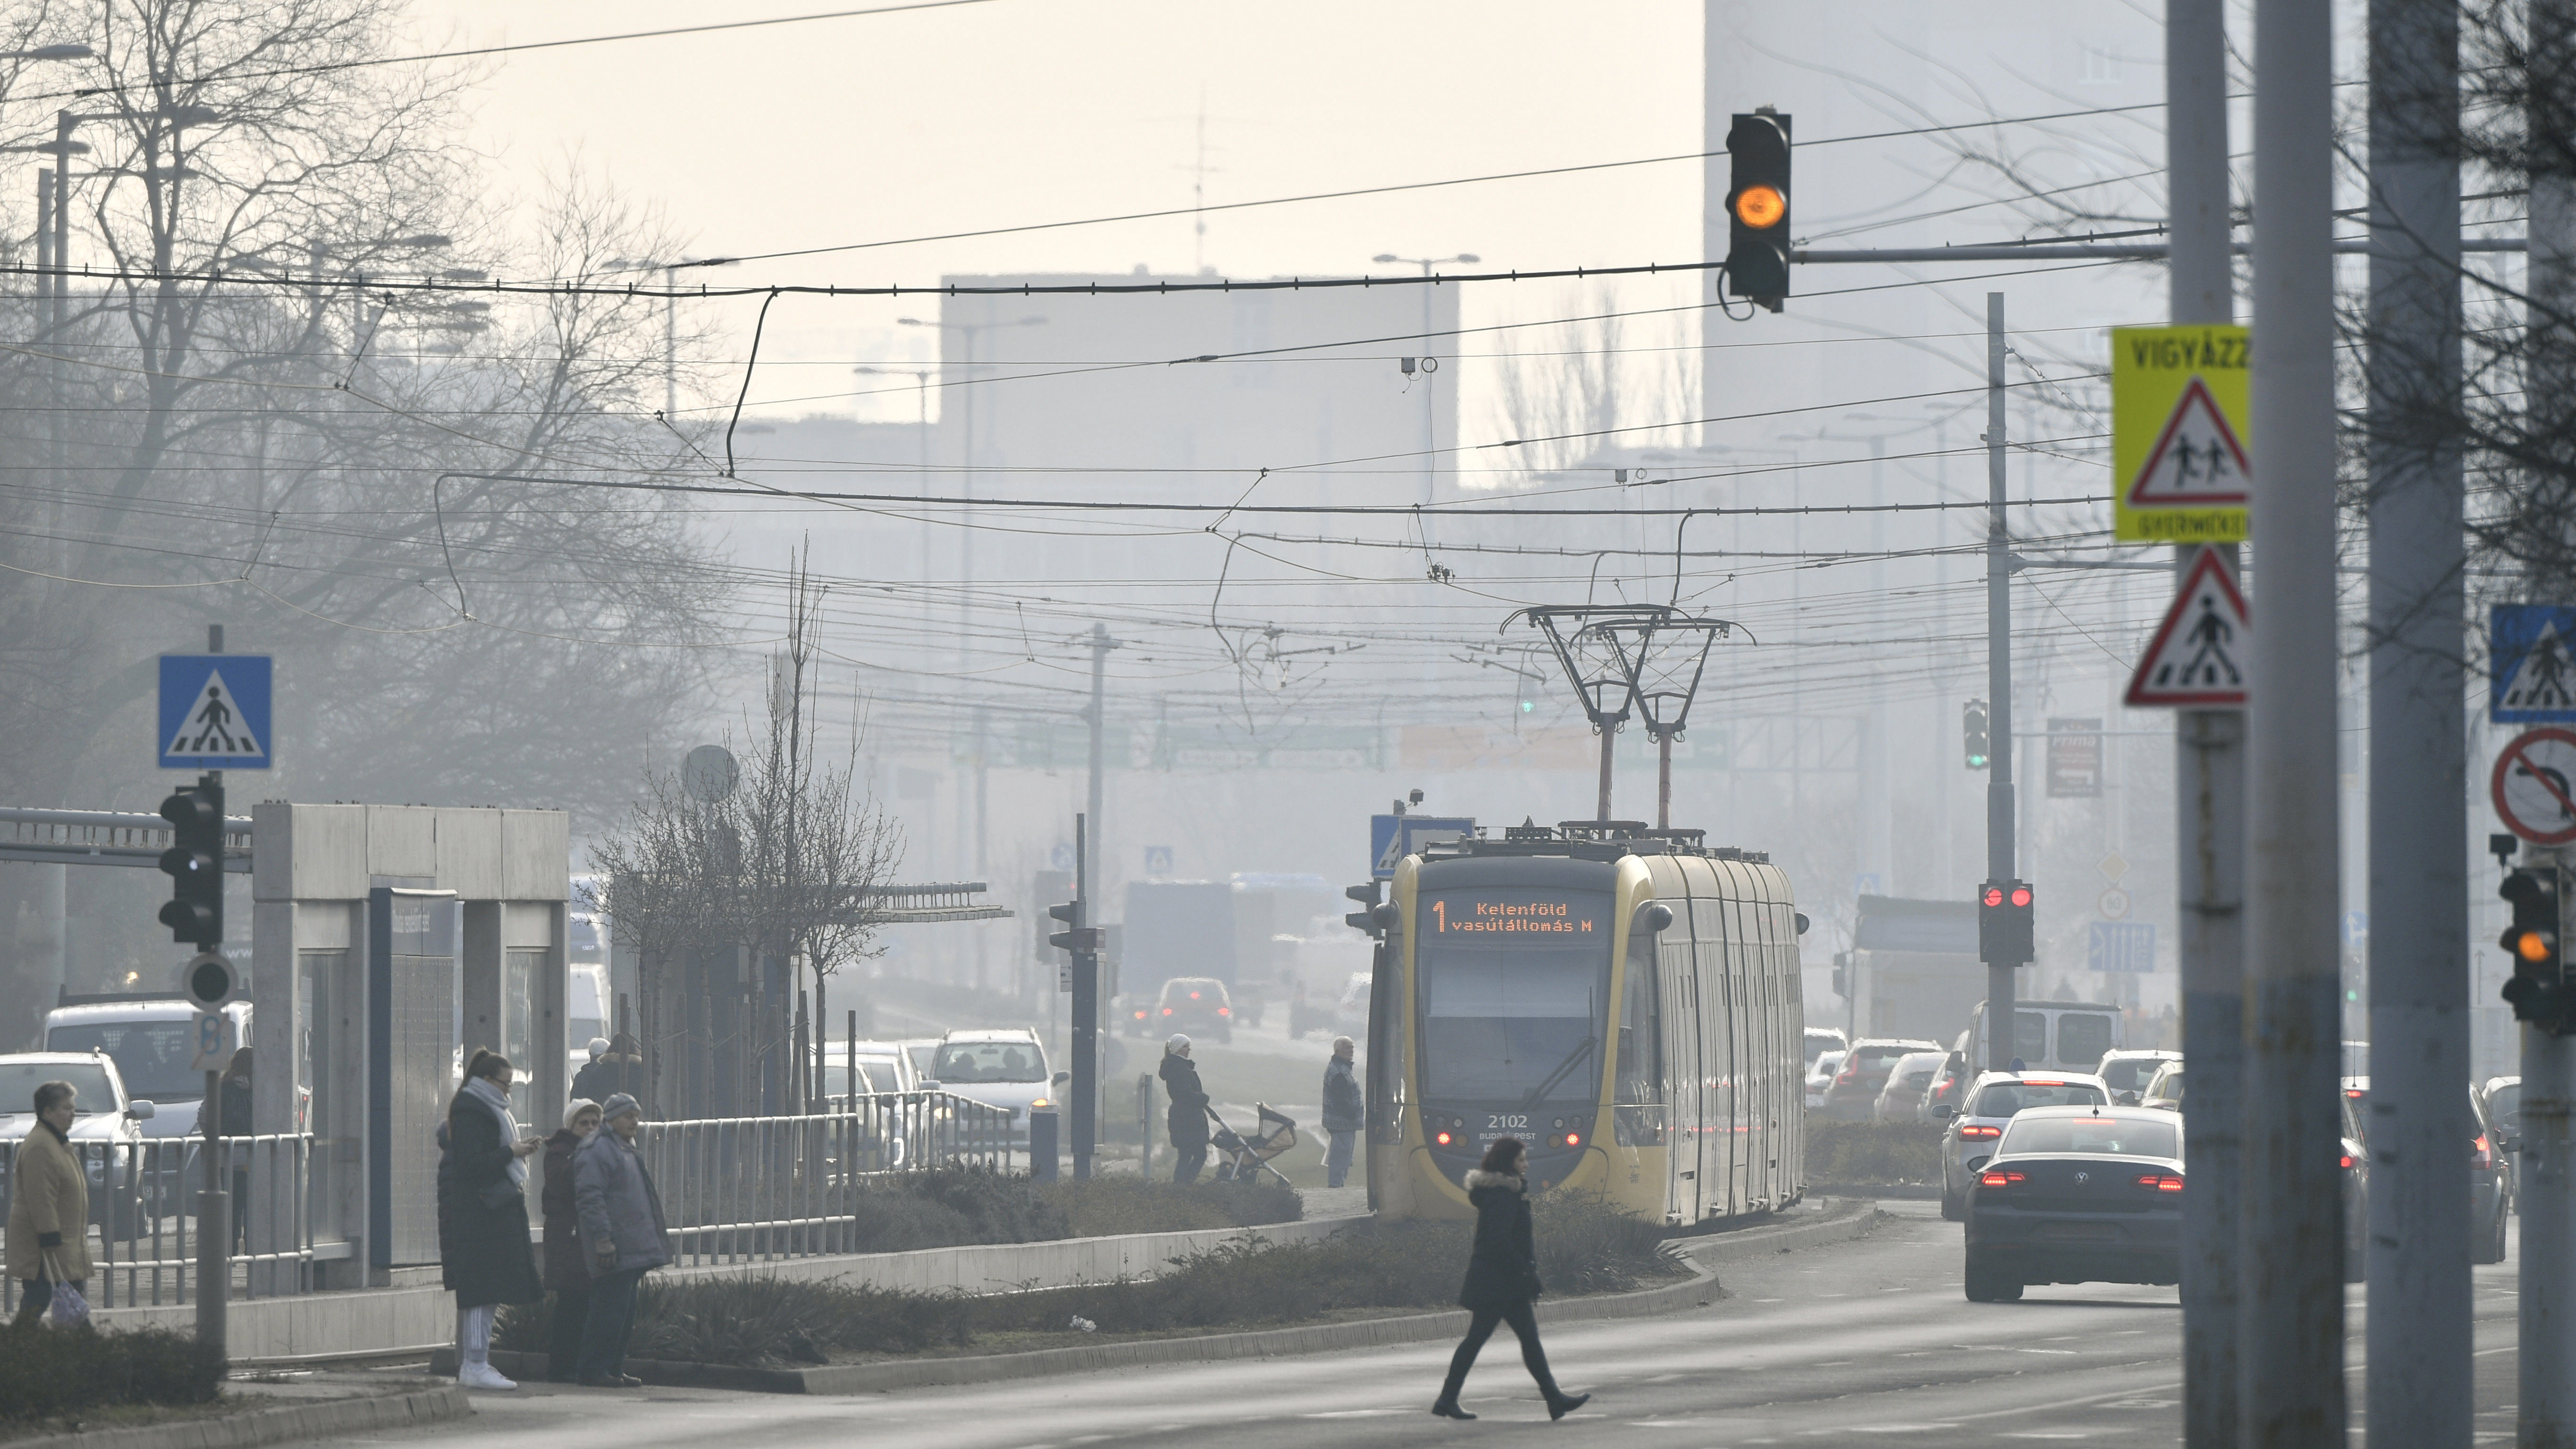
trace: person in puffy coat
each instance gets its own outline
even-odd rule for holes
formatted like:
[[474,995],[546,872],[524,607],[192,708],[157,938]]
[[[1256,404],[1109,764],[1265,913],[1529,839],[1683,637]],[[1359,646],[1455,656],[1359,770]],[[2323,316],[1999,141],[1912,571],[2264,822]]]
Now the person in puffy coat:
[[87,1245],[88,1209],[86,1175],[67,1135],[77,1114],[76,1090],[69,1082],[48,1081],[35,1088],[31,1103],[38,1119],[16,1152],[7,1221],[6,1272],[23,1284],[17,1323],[34,1324],[48,1311],[55,1283],[61,1281],[84,1293],[90,1266]]
[[1169,1038],[1158,1073],[1169,1095],[1167,1127],[1176,1158],[1174,1178],[1175,1183],[1193,1183],[1206,1161],[1210,1137],[1208,1122],[1209,1098],[1202,1085],[1195,1065],[1190,1056],[1191,1042],[1187,1035],[1175,1034]]
[[581,1244],[575,1194],[574,1152],[601,1128],[602,1110],[598,1103],[576,1098],[568,1104],[562,1128],[545,1140],[544,1153],[542,1283],[555,1297],[550,1322],[547,1378],[554,1382],[574,1382],[590,1296],[590,1271]]
[[1365,1098],[1354,1072],[1355,1043],[1349,1036],[1337,1036],[1332,1044],[1332,1056],[1326,1065],[1322,1087],[1322,1126],[1328,1136],[1326,1163],[1329,1188],[1342,1188],[1353,1160],[1357,1136],[1365,1124]]
[[1554,1380],[1539,1339],[1532,1305],[1543,1289],[1538,1276],[1531,1214],[1526,1183],[1526,1149],[1520,1139],[1507,1136],[1495,1140],[1476,1169],[1465,1174],[1469,1197],[1478,1214],[1470,1261],[1458,1302],[1472,1313],[1470,1329],[1454,1354],[1443,1388],[1431,1411],[1436,1415],[1463,1420],[1478,1417],[1460,1407],[1459,1394],[1479,1351],[1498,1323],[1509,1322],[1520,1342],[1524,1364],[1543,1394],[1551,1419],[1560,1419],[1588,1401],[1590,1394],[1566,1395]]
[[542,1139],[521,1132],[507,1105],[515,1070],[507,1058],[478,1047],[448,1113],[446,1150],[437,1175],[443,1285],[454,1293],[461,1314],[458,1380],[463,1387],[499,1390],[515,1389],[517,1384],[490,1367],[488,1360],[493,1325],[499,1305],[538,1302],[544,1293],[531,1248],[525,1186],[529,1156],[538,1150]]
[[575,1200],[593,1281],[577,1376],[578,1383],[595,1387],[633,1388],[643,1381],[623,1373],[622,1366],[631,1335],[637,1290],[646,1271],[671,1262],[670,1240],[658,1193],[634,1142],[641,1125],[641,1109],[633,1097],[618,1093],[602,1104],[605,1126],[574,1153]]

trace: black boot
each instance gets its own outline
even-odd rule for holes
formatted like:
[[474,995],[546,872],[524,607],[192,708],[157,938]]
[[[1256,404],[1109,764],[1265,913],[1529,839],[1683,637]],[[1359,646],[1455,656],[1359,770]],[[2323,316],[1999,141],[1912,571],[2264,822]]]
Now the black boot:
[[1584,1405],[1591,1397],[1590,1393],[1567,1395],[1560,1391],[1550,1394],[1548,1405],[1551,1421],[1561,1419]]
[[1454,1392],[1445,1392],[1432,1407],[1431,1411],[1434,1415],[1461,1420],[1475,1420],[1478,1416],[1463,1409],[1457,1401]]

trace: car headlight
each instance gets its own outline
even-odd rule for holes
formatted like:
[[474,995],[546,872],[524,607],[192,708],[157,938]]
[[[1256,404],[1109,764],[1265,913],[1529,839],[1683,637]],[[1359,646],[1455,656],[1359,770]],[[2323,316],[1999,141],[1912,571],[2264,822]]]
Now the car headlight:
[[1030,1102],[1031,1110],[1049,1107],[1053,1105],[1049,1099],[1041,1097]]

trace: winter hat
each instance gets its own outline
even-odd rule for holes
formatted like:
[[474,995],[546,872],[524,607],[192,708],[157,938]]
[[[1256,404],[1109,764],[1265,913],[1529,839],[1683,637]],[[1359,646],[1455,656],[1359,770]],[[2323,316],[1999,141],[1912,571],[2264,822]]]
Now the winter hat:
[[563,1127],[567,1130],[577,1130],[575,1126],[576,1120],[584,1111],[600,1111],[600,1104],[585,1098],[574,1098],[568,1104],[563,1119]]
[[591,1060],[596,1061],[609,1049],[609,1041],[603,1037],[594,1037],[587,1043],[587,1055]]
[[1166,1041],[1166,1055],[1180,1054],[1187,1051],[1192,1044],[1188,1035],[1175,1033]]
[[602,1105],[603,1122],[611,1121],[620,1116],[629,1113],[641,1114],[640,1105],[633,1095],[624,1092],[610,1095]]

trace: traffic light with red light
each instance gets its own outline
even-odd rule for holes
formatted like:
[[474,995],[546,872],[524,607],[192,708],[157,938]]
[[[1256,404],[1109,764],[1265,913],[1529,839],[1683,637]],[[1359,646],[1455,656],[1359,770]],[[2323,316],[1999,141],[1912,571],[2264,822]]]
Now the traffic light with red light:
[[2032,961],[2035,955],[2034,891],[2026,881],[1989,881],[1981,885],[1978,898],[1979,916],[1980,959],[1989,964],[2018,966]]
[[2502,988],[2502,997],[2512,1006],[2516,1020],[2531,1022],[2556,1035],[2576,1034],[2576,993],[2566,979],[2560,946],[2560,881],[2555,867],[2523,868],[2509,872],[2498,893],[2513,906],[2513,920],[2498,943],[2511,957],[2513,973]]
[[182,788],[163,801],[158,814],[172,823],[173,845],[160,856],[158,867],[173,878],[172,898],[159,909],[158,920],[171,929],[174,940],[212,950],[223,941],[222,845],[224,828],[224,788],[211,774],[195,786]]
[[1726,267],[1728,294],[1746,298],[1776,313],[1789,293],[1791,118],[1764,107],[1753,113],[1735,113],[1727,141],[1732,176],[1727,198],[1729,245]]

